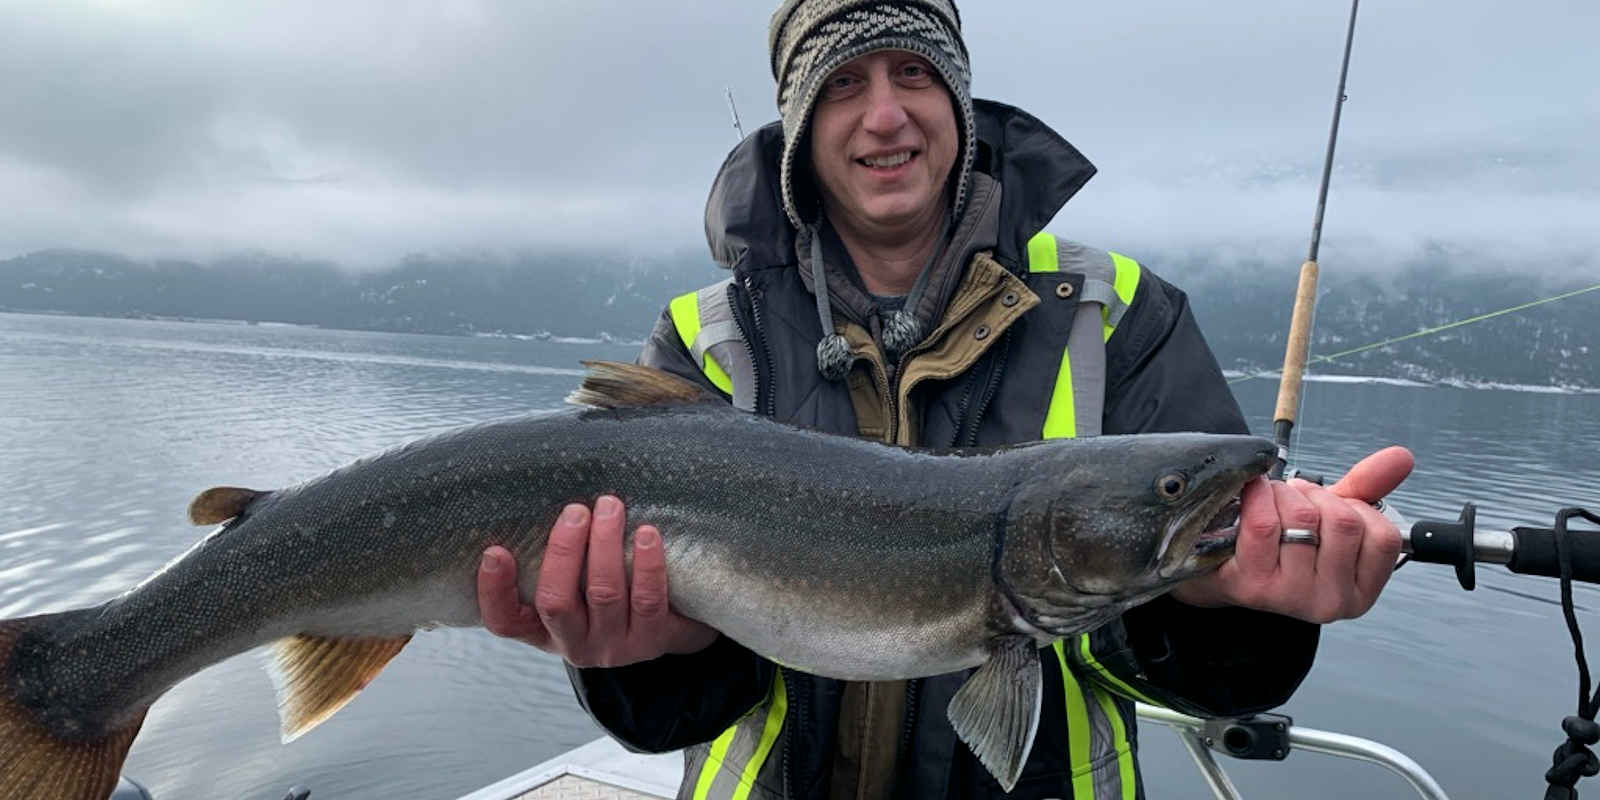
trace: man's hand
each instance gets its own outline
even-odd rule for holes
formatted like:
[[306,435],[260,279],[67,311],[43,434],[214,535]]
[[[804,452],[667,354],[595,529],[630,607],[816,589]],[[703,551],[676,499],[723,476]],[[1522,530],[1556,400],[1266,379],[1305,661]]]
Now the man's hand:
[[[1395,567],[1402,541],[1398,530],[1370,504],[1392,492],[1410,473],[1415,460],[1404,447],[1390,447],[1364,458],[1330,489],[1297,479],[1286,483],[1258,480],[1244,489],[1236,553],[1216,572],[1181,583],[1172,593],[1177,600],[1197,606],[1236,605],[1283,614],[1310,622],[1324,623],[1361,616],[1372,607]],[[1282,531],[1293,528],[1319,532],[1321,545],[1280,542]]]
[[477,579],[478,606],[486,628],[497,635],[515,638],[562,657],[576,667],[621,666],[652,659],[667,653],[691,653],[708,647],[719,635],[716,630],[673,612],[669,606],[665,559],[660,533],[652,526],[640,526],[634,537],[632,580],[630,587],[623,556],[624,506],[616,497],[603,496],[596,502],[592,522],[589,508],[577,503],[567,506],[551,529],[536,583],[533,606],[522,603],[517,589],[516,562],[505,548],[494,546],[484,552]]

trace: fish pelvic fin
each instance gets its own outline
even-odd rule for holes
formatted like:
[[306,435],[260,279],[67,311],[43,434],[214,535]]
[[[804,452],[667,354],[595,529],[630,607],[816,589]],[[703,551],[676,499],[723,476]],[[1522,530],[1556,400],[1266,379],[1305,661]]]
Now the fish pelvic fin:
[[273,645],[274,653],[270,671],[277,687],[282,739],[284,743],[291,742],[330,717],[351,700],[377,676],[392,658],[402,650],[411,638],[411,634],[393,638],[355,637],[340,638],[300,635],[280,640]]
[[1010,636],[999,640],[988,661],[974,673],[952,698],[947,713],[955,731],[1008,793],[1016,785],[1033,743],[1040,718],[1043,682],[1036,642],[1029,636]]
[[210,525],[222,523],[241,515],[249,504],[258,498],[270,494],[267,492],[236,487],[221,486],[208,489],[199,494],[189,505],[188,514],[190,521],[196,525]]
[[39,707],[41,699],[51,697],[47,687],[33,687],[19,671],[19,662],[30,657],[29,653],[18,653],[18,641],[28,632],[50,624],[51,618],[66,615],[55,614],[0,621],[0,796],[44,800],[77,800],[107,797],[115,788],[123,763],[148,709],[139,709],[128,722],[110,732],[78,736],[62,733],[72,722],[51,726],[44,721],[52,709]]
[[726,401],[716,394],[695,383],[668,372],[651,367],[619,362],[588,360],[581,362],[588,370],[579,387],[568,395],[567,402],[574,405],[603,409],[613,409],[633,407],[679,405],[708,402],[726,405]]

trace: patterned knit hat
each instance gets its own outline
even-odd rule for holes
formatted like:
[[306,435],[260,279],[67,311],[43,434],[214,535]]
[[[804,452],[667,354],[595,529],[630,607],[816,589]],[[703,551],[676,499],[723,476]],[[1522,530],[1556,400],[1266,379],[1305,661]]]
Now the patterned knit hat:
[[778,86],[778,107],[783,120],[784,144],[781,165],[781,181],[785,212],[797,229],[805,225],[794,191],[795,159],[823,81],[840,66],[863,55],[882,50],[906,50],[928,59],[952,95],[962,139],[952,215],[958,219],[965,201],[974,148],[974,121],[967,50],[960,34],[960,17],[952,0],[785,0],[770,20],[769,41],[771,67]]

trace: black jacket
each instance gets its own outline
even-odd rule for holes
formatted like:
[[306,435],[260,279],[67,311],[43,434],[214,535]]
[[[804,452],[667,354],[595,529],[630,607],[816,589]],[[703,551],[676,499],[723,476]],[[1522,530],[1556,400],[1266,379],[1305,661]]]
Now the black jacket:
[[[730,155],[714,186],[705,219],[714,258],[735,273],[729,292],[757,366],[757,411],[775,419],[850,435],[857,431],[847,387],[821,378],[815,367],[815,345],[821,333],[813,299],[796,269],[795,233],[782,212],[777,180],[781,130],[772,124],[751,136]],[[1194,715],[1229,716],[1268,709],[1285,702],[1309,670],[1318,639],[1318,626],[1239,608],[1197,609],[1164,597],[1127,613],[1093,638],[1096,660],[1158,702]],[[1108,344],[1105,434],[1182,431],[1248,432],[1242,415],[1195,323],[1183,293],[1146,270],[1134,301]],[[570,670],[579,700],[598,723],[632,750],[659,752],[708,742],[764,698],[777,666],[724,637],[706,651],[619,668]],[[1026,314],[969,373],[918,391],[923,445],[999,445],[1038,438],[1071,309],[1042,304]],[[1001,188],[987,233],[969,242],[1027,281],[1026,243],[1093,174],[1093,167],[1059,136],[1033,117],[1002,104],[977,101],[979,147],[975,167]],[[967,673],[911,681],[896,793],[904,798],[998,796],[1000,787],[954,736],[942,710]],[[786,796],[825,796],[841,683],[784,669],[790,704],[780,743]],[[1070,795],[1059,665],[1044,657],[1046,696],[1038,736],[1014,797]],[[664,313],[639,360],[710,386]]]

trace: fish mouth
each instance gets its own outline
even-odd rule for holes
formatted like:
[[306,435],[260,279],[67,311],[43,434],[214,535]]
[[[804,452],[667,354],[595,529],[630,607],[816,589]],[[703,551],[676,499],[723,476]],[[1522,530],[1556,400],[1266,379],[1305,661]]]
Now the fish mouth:
[[1206,524],[1197,535],[1193,551],[1198,557],[1226,551],[1230,553],[1237,540],[1242,502],[1242,494],[1231,497]]
[[1242,502],[1243,479],[1231,492],[1221,492],[1190,509],[1173,524],[1168,547],[1161,557],[1158,573],[1162,579],[1168,580],[1202,572],[1219,565],[1232,555],[1237,540]]

